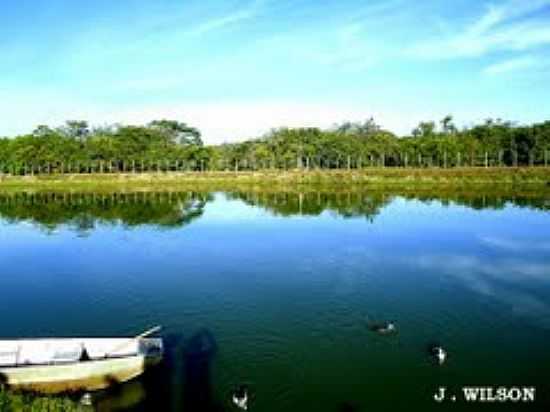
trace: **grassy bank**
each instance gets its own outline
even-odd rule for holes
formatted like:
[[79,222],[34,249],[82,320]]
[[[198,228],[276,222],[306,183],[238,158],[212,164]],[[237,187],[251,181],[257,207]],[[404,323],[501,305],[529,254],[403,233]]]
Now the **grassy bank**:
[[42,412],[46,411],[57,412],[92,412],[94,407],[81,405],[81,404],[66,397],[50,397],[21,393],[11,392],[0,389],[0,412]]
[[357,170],[301,171],[214,172],[123,174],[79,174],[24,176],[0,176],[0,191],[25,190],[88,190],[92,191],[115,190],[170,189],[174,190],[205,187],[218,190],[246,187],[278,187],[283,188],[299,185],[349,187],[359,186],[366,187],[403,187],[418,188],[440,186],[444,187],[483,186],[519,186],[546,187],[550,186],[550,168],[486,168],[421,169],[379,168]]

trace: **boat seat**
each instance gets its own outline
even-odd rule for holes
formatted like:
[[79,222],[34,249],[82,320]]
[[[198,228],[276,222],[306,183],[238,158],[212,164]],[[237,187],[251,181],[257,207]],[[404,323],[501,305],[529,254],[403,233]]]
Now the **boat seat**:
[[138,354],[138,342],[128,341],[128,344],[124,345],[124,340],[114,339],[112,340],[106,339],[101,342],[91,342],[91,344],[87,342],[84,343],[88,354],[91,359],[100,359],[108,357],[132,356]]
[[18,353],[17,349],[15,350],[8,350],[8,351],[0,349],[0,367],[5,366],[15,366],[17,363],[17,357]]
[[82,347],[77,347],[73,348],[62,349],[58,350],[53,353],[52,361],[55,363],[76,362],[80,360],[82,353]]
[[56,363],[73,362],[78,361],[82,352],[82,346],[76,342],[34,342],[30,343],[24,343],[21,347],[18,360],[18,364],[41,364]]
[[17,364],[17,360],[19,349],[19,345],[13,342],[0,342],[0,366],[13,366]]

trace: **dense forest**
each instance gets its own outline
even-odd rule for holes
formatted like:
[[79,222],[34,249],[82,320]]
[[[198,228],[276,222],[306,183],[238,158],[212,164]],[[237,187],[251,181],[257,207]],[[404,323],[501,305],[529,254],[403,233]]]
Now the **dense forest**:
[[459,129],[454,125],[452,116],[447,116],[439,122],[422,122],[407,136],[398,136],[378,126],[372,118],[360,123],[347,122],[326,130],[315,128],[286,128],[274,129],[262,137],[242,142],[212,146],[204,145],[199,130],[184,123],[170,120],[158,120],[143,126],[116,125],[105,127],[91,128],[86,121],[69,121],[60,127],[39,126],[30,134],[8,138],[0,138],[0,172],[19,175],[47,173],[91,173],[232,170],[340,168],[391,167],[536,166],[547,166],[550,161],[550,121],[531,125],[518,125],[511,122],[489,119],[475,126]]

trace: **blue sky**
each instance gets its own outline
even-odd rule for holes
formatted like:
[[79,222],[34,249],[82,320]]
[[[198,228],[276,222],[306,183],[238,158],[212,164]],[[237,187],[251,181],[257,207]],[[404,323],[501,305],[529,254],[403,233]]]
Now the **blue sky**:
[[142,124],[156,118],[175,118],[200,127],[208,143],[241,140],[283,125],[328,127],[336,122],[374,117],[382,126],[397,133],[408,133],[419,120],[438,119],[451,112],[459,125],[468,125],[489,117],[499,117],[524,123],[550,119],[550,0],[456,1],[350,0],[249,0],[234,1],[132,0],[81,2],[66,0],[25,0],[2,3],[0,15],[0,136],[28,132],[38,124],[58,125],[66,119],[89,119],[94,125],[115,122]]

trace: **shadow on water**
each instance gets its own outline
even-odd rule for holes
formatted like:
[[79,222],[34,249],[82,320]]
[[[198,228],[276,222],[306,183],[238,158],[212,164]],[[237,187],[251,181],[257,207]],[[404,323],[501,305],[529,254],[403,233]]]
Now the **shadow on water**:
[[204,329],[198,332],[187,341],[184,350],[184,390],[183,410],[196,411],[218,412],[223,410],[220,404],[214,399],[211,378],[211,366],[217,352],[217,344],[212,334],[208,330]]
[[215,399],[211,373],[212,365],[217,352],[217,344],[211,332],[206,329],[200,329],[188,339],[179,334],[173,334],[164,336],[165,353],[163,362],[147,371],[141,379],[109,390],[96,404],[98,411],[172,411],[209,412],[220,412],[224,410],[221,404]]
[[133,408],[132,410],[138,411],[157,410],[167,411],[174,410],[182,410],[177,406],[181,405],[181,394],[178,387],[177,382],[181,382],[184,367],[183,350],[185,345],[185,341],[182,334],[168,334],[163,337],[164,349],[163,362],[159,365],[146,372],[142,380],[146,394],[146,398],[140,404],[138,408]]
[[7,376],[5,374],[1,373],[0,374],[0,390],[8,387],[7,380]]

